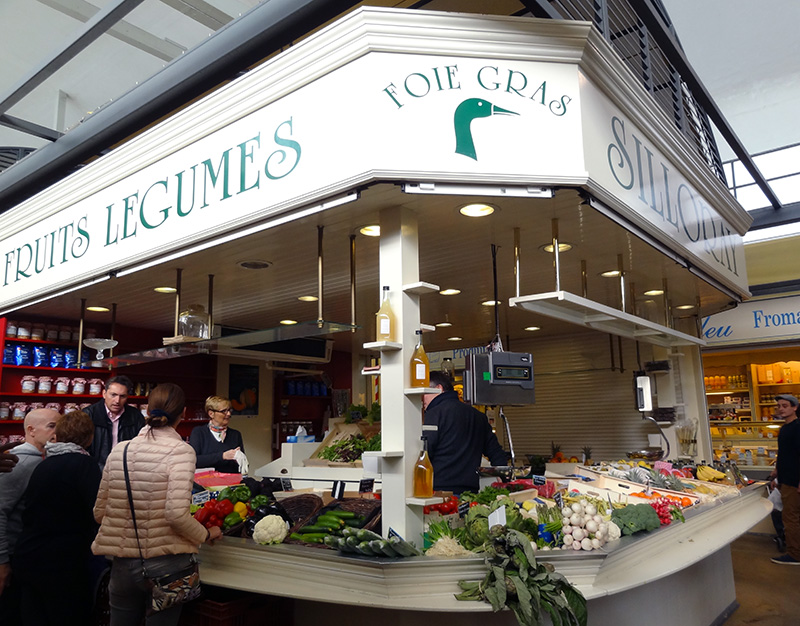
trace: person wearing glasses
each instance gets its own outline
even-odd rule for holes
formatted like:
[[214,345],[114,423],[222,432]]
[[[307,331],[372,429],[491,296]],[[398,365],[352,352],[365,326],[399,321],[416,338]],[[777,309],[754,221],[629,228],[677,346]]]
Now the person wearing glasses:
[[240,473],[240,465],[236,457],[238,452],[245,453],[241,432],[229,427],[232,412],[230,399],[215,396],[211,396],[205,400],[205,410],[210,419],[206,427],[200,426],[193,429],[189,439],[189,443],[195,451],[197,456],[196,468],[214,468],[217,472],[232,473]]

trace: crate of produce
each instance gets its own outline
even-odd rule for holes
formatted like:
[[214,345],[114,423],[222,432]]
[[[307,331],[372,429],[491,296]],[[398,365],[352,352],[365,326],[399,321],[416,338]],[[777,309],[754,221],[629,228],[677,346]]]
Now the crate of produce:
[[304,466],[341,467],[362,467],[362,463],[360,459],[349,462],[344,462],[332,461],[321,457],[322,451],[336,443],[347,440],[356,435],[362,435],[361,429],[357,423],[347,424],[341,421],[335,422],[331,421],[329,433],[309,458],[303,461]]
[[[315,514],[292,526],[289,531],[289,538],[284,542],[327,548],[317,535],[322,534],[331,534],[336,535],[340,534],[341,528],[337,530],[309,530],[321,528],[319,519],[329,512],[334,510],[352,513],[355,517],[342,521],[342,526],[369,530],[381,534],[381,501],[375,499],[353,498],[343,498],[345,499],[334,500],[322,508]],[[312,540],[306,541],[299,539],[305,534],[307,529],[311,533]]]

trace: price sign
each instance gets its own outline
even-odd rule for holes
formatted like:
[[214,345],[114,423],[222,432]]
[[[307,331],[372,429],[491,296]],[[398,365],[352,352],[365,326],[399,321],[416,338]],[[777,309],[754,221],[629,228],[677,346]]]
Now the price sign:
[[202,491],[192,495],[192,504],[197,505],[203,504],[211,499],[211,493],[208,491]]
[[563,498],[560,492],[554,495],[554,499],[556,503],[556,504],[559,508],[563,508],[564,507]]
[[288,491],[289,492],[293,491],[292,482],[290,478],[280,478],[281,489],[284,491]]
[[370,478],[368,479],[361,479],[359,483],[359,487],[358,489],[359,493],[370,493],[374,491],[374,479]]
[[398,533],[392,528],[390,526],[387,536],[389,538],[396,537],[402,540],[403,540],[402,536]]
[[459,503],[457,511],[458,511],[458,516],[462,518],[466,516],[470,508],[470,502],[462,502],[460,503]]
[[499,525],[506,526],[506,510],[505,506],[501,506],[490,514],[488,520],[490,530],[494,525]]
[[533,475],[532,477],[532,481],[535,487],[536,486],[546,485],[546,480],[545,476]]
[[345,485],[345,481],[333,481],[331,493],[331,497],[335,499],[341,499],[344,497]]

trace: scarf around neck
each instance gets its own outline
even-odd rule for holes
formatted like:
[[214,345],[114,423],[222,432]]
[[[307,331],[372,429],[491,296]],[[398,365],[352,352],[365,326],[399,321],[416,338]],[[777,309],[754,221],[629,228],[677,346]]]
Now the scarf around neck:
[[72,453],[76,453],[83,454],[88,456],[89,454],[87,450],[75,443],[71,442],[49,442],[45,445],[46,457],[54,456]]

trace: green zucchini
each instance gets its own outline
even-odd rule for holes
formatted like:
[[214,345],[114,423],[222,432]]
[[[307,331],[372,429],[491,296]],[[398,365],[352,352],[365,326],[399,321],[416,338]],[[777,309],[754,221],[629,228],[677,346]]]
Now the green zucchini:
[[389,544],[399,555],[408,557],[413,556],[419,556],[421,553],[411,544],[396,536],[392,536],[387,540]]
[[365,529],[358,529],[356,535],[360,542],[366,541],[379,540],[383,538],[372,531]]
[[375,552],[371,548],[368,541],[362,541],[356,545],[356,550],[362,554],[366,556],[375,556]]
[[394,558],[398,556],[397,552],[390,546],[386,540],[380,539],[382,540],[374,540],[369,542],[370,547],[377,555],[381,555]]
[[345,523],[347,527],[356,528],[360,528],[364,523],[364,518],[353,518],[351,519],[345,519]]
[[339,529],[325,524],[314,524],[299,528],[297,532],[302,534],[311,533],[324,533],[329,534],[334,531]]
[[353,552],[357,552],[359,551],[355,548],[359,543],[358,539],[354,536],[350,536],[346,538],[346,544]]
[[339,528],[345,525],[344,520],[335,516],[323,514],[317,517],[314,523],[317,525],[323,525],[330,526],[334,528]]
[[349,511],[345,511],[338,509],[330,509],[332,510],[325,511],[322,515],[333,515],[340,518],[345,519],[352,519],[357,517],[356,513]]
[[347,539],[343,537],[338,538],[338,549],[342,552],[350,553],[354,553],[355,549],[350,547],[347,543]]
[[354,528],[352,528],[345,526],[341,531],[342,535],[345,537],[356,536],[358,529]]
[[334,536],[329,534],[324,537],[323,542],[327,546],[335,549],[339,549],[339,537]]

